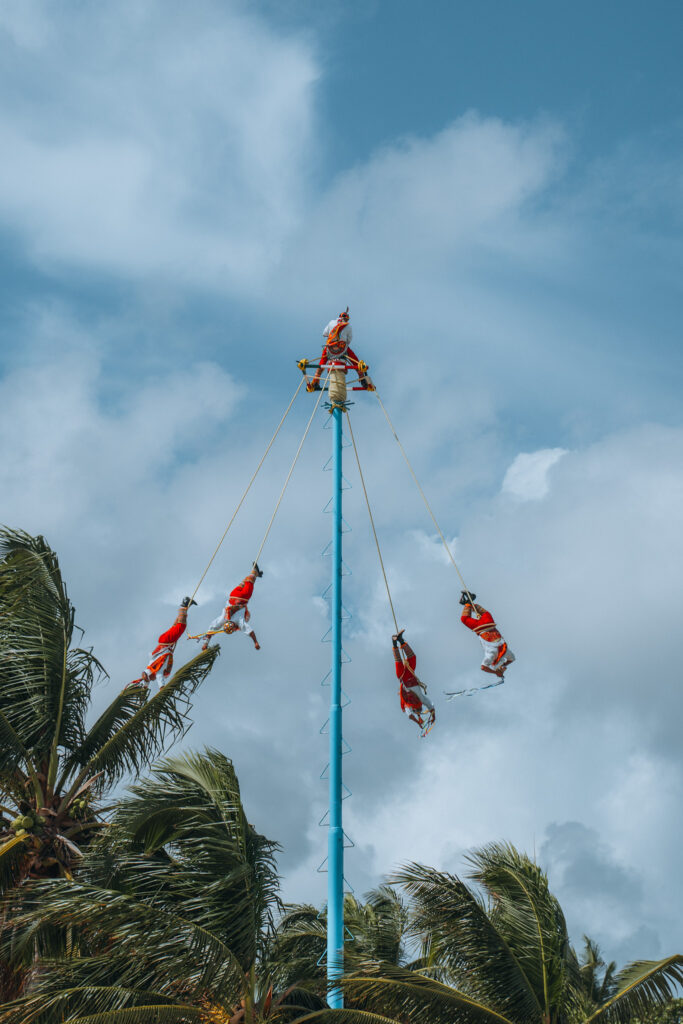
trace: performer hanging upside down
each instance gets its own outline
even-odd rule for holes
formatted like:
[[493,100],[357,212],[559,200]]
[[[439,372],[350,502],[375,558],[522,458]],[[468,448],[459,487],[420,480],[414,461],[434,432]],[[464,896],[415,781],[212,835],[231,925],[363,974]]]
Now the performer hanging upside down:
[[252,569],[241,583],[230,592],[228,602],[223,613],[210,624],[204,636],[200,638],[202,642],[202,650],[207,650],[211,634],[222,631],[229,635],[239,629],[252,639],[256,650],[261,649],[255,633],[250,624],[251,616],[247,605],[253,593],[256,578],[262,577],[263,573],[255,562]]
[[350,347],[352,336],[352,329],[349,323],[348,306],[346,311],[340,314],[336,321],[332,319],[323,330],[323,336],[328,340],[323,350],[320,362],[312,380],[307,386],[308,391],[320,390],[320,380],[324,367],[329,367],[329,397],[332,405],[342,405],[346,400],[346,374],[349,367],[357,372],[361,386],[367,390],[375,390],[367,371],[368,367],[356,355]]
[[426,694],[426,685],[415,675],[416,656],[410,646],[403,638],[403,629],[397,634],[392,637],[392,642],[396,674],[400,682],[399,693],[402,711],[407,712],[411,720],[417,723],[425,733],[435,720],[435,708]]
[[160,690],[171,674],[173,666],[173,658],[176,645],[186,628],[188,608],[197,603],[188,596],[183,599],[179,608],[175,622],[168,630],[159,636],[157,646],[151,654],[149,663],[139,678],[132,681],[128,686],[142,684],[146,686],[157,679],[157,674],[163,670],[159,685]]
[[515,657],[496,626],[491,613],[478,604],[474,603],[477,594],[471,594],[466,591],[461,592],[460,604],[464,606],[461,621],[478,636],[484,650],[484,656],[481,667],[482,671],[497,675],[502,678],[508,666],[515,661]]

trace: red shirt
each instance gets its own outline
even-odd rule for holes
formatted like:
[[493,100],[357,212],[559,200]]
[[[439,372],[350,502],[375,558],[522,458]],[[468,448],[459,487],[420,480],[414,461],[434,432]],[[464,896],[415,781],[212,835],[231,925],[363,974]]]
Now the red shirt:
[[503,639],[496,626],[493,618],[490,612],[476,605],[482,611],[479,618],[469,615],[466,608],[461,616],[461,622],[483,639],[490,642],[494,642]]

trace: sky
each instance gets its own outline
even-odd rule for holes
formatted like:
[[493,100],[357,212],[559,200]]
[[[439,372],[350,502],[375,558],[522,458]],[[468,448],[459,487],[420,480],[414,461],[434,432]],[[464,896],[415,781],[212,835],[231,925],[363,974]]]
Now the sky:
[[[683,441],[680,321],[683,203],[681,8],[676,2],[449,3],[196,0],[117,0],[116,4],[0,0],[0,522],[45,535],[59,555],[79,624],[111,676],[95,693],[93,714],[139,672],[182,595],[193,590],[300,379],[294,361],[318,354],[323,325],[349,304],[355,339],[468,585],[493,612],[517,658],[504,687],[448,702],[443,692],[481,684],[479,644],[458,622],[460,585],[373,395],[355,394],[351,414],[396,610],[437,708],[437,725],[424,741],[399,708],[390,645],[393,626],[355,467],[346,451],[345,607],[347,780],[347,880],[359,895],[409,859],[462,874],[468,850],[494,840],[511,840],[545,867],[577,945],[586,932],[618,963],[680,952],[683,679],[677,649],[683,605],[680,585]],[[326,877],[315,870],[326,855],[324,766],[328,647],[319,643],[329,624],[326,562],[329,434],[323,410],[316,417],[265,546],[252,611],[261,652],[240,635],[224,639],[222,655],[197,697],[185,746],[215,745],[235,761],[250,821],[283,846],[280,862],[286,899],[323,903]],[[212,620],[255,556],[311,411],[310,395],[300,395],[199,592],[190,632]],[[186,659],[197,649],[183,639],[176,657]]]

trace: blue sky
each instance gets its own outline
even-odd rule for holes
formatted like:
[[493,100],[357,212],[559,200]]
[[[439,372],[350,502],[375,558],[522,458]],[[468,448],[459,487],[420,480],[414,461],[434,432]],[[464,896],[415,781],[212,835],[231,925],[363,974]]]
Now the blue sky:
[[681,15],[678,3],[657,2],[650,7],[632,0],[547,5],[543,0],[507,3],[502,0],[484,0],[474,5],[435,0],[427,4],[379,2],[362,3],[355,0],[343,5],[273,4],[266,7],[272,15],[286,10],[281,23],[303,27],[312,22],[326,30],[324,62],[330,86],[321,100],[321,109],[329,116],[345,160],[352,162],[405,133],[431,134],[467,109],[508,120],[534,117],[544,109],[576,128],[575,143],[584,155],[594,156],[638,132],[647,136],[680,120],[682,89],[678,41]]
[[[588,931],[618,960],[667,954],[680,947],[680,926],[671,908],[680,905],[681,671],[673,652],[681,618],[679,517],[683,511],[680,326],[683,187],[679,5],[672,3],[479,4],[179,2],[18,4],[0,1],[0,297],[1,520],[46,535],[60,554],[82,626],[112,675],[100,703],[138,671],[179,596],[193,587],[297,382],[294,359],[315,354],[323,325],[348,303],[357,341],[470,585],[495,612],[518,658],[506,687],[460,705],[445,703],[442,690],[478,682],[478,648],[457,622],[458,587],[377,407],[360,395],[353,413],[394,596],[439,709],[438,725],[424,744],[398,710],[388,641],[391,625],[357,483],[348,496],[349,628],[349,779],[348,828],[357,844],[346,873],[358,892],[412,857],[458,871],[468,847],[503,837],[540,856],[577,937]],[[281,866],[290,898],[320,901],[325,838],[316,827],[325,799],[316,780],[326,757],[316,732],[326,715],[317,682],[326,673],[324,571],[327,434],[314,428],[269,540],[254,608],[263,651],[232,637],[196,705],[192,744],[212,743],[234,757],[253,821],[284,844]],[[200,593],[197,624],[214,617],[258,545],[309,412],[305,397],[297,406]]]

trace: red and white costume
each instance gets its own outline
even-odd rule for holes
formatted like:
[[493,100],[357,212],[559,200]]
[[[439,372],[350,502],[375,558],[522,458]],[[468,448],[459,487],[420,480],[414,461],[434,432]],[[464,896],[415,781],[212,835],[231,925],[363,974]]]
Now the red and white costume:
[[251,622],[251,615],[248,609],[248,602],[253,594],[256,575],[252,570],[241,583],[230,592],[227,604],[222,614],[215,619],[209,626],[206,634],[203,638],[204,645],[208,644],[210,633],[223,631],[229,634],[239,630],[249,635],[253,635],[254,631]]
[[155,681],[159,672],[162,672],[162,677],[159,681],[159,689],[163,686],[170,676],[173,668],[173,661],[176,644],[185,631],[187,622],[187,608],[182,606],[178,609],[178,613],[174,623],[168,630],[160,635],[158,639],[158,644],[150,655],[150,661],[143,672],[140,678],[132,681],[131,685],[142,683],[146,684]]
[[359,372],[360,360],[350,346],[352,339],[352,329],[349,323],[347,314],[342,314],[335,320],[331,320],[323,330],[323,336],[328,340],[323,349],[319,364],[312,382],[316,386],[325,368],[329,371],[329,397],[332,404],[343,404],[346,400],[346,375],[349,368],[359,373],[359,378],[364,387],[369,388],[373,386],[366,367],[363,371]]
[[406,712],[421,724],[420,719],[425,709],[434,713],[434,707],[426,693],[426,688],[415,674],[416,656],[408,644],[404,643],[400,649],[394,647],[395,670],[400,683],[399,690],[399,695],[402,711]]
[[461,622],[476,634],[479,638],[484,651],[484,657],[482,663],[482,669],[500,673],[504,672],[507,666],[515,661],[515,657],[500,633],[490,612],[477,604],[466,604],[461,617]]

